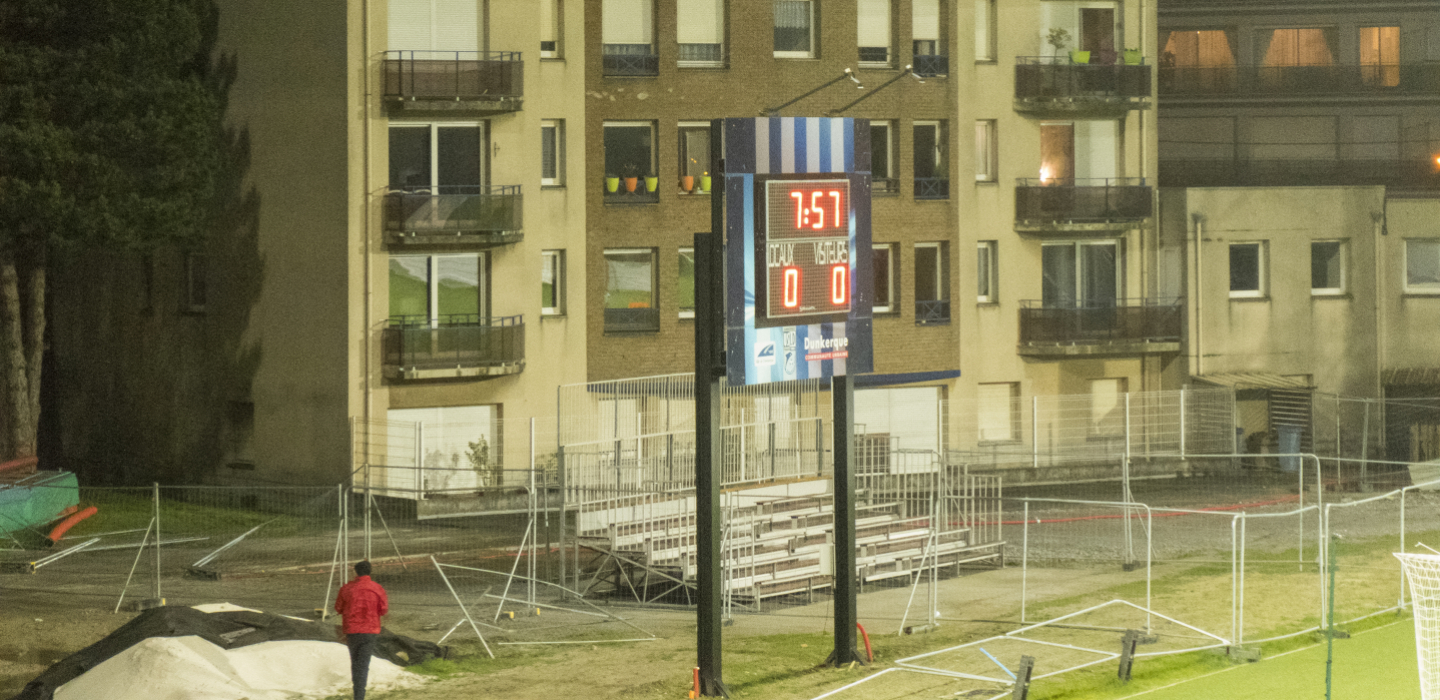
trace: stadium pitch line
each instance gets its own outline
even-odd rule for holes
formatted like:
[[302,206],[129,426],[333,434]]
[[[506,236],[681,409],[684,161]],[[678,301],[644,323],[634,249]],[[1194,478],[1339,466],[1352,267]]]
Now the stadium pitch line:
[[[1128,700],[1214,676],[1245,667],[1242,665],[1237,665],[1191,678],[1179,681],[1162,686],[1119,698],[1116,700]],[[1323,642],[1294,649],[1264,658],[1261,663],[1322,646]],[[1401,624],[1405,620],[1398,620],[1383,625],[1355,633],[1352,637],[1384,629],[1397,624]]]

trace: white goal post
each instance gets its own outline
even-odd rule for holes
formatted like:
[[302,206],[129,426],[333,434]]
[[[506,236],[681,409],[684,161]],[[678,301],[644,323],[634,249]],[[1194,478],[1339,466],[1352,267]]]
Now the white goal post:
[[1393,553],[1400,560],[1409,583],[1414,609],[1415,630],[1422,700],[1440,700],[1440,555],[1416,553]]

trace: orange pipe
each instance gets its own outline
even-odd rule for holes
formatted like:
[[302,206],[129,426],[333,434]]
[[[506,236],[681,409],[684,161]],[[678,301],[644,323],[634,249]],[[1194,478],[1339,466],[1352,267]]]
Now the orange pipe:
[[693,688],[691,696],[693,698],[698,698],[700,695],[700,670],[698,667],[694,667],[692,672],[693,682]]
[[67,531],[80,522],[97,513],[98,509],[94,506],[90,506],[78,512],[73,513],[55,526],[49,533],[48,538],[52,544],[60,540]]
[[861,624],[857,622],[856,626],[862,636],[867,654],[868,662],[873,663],[874,658],[870,640],[865,630]]

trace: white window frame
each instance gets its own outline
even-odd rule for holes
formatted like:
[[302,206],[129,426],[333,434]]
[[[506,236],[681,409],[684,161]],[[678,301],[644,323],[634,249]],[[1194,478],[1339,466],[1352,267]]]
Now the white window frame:
[[[691,319],[695,318],[695,306],[687,308],[682,306],[679,296],[679,283],[681,276],[679,268],[680,260],[688,254],[692,262],[692,274],[693,270],[695,251],[693,247],[682,247],[678,249],[677,258],[677,286],[676,299],[675,303],[678,310],[678,317],[682,319]],[[692,304],[697,302],[692,292]],[[692,289],[693,291],[693,279],[692,281]]]
[[974,24],[975,34],[975,63],[993,63],[997,62],[996,41],[996,0],[975,0],[974,4],[975,10]]
[[[631,128],[644,127],[649,130],[649,139],[651,152],[648,172],[637,173],[636,177],[642,180],[650,173],[658,173],[658,131],[657,124],[652,121],[603,121],[602,125],[601,140],[601,164],[602,170],[607,167],[605,163],[606,157],[604,133],[606,128]],[[623,173],[613,173],[622,179],[627,176]],[[612,174],[607,172],[607,177]]]
[[1440,238],[1415,238],[1413,239],[1405,239],[1405,268],[1404,291],[1409,294],[1440,295],[1440,283],[1434,283],[1412,284],[1409,272],[1409,264],[1412,246],[1417,244],[1433,248],[1434,255],[1437,259],[1436,265],[1440,267]]
[[[473,121],[441,122],[408,122],[391,120],[388,127],[387,135],[397,129],[418,129],[423,128],[429,130],[430,160],[429,188],[433,190],[439,187],[440,153],[439,128],[476,128],[479,132],[479,150],[478,157],[480,182],[474,184],[483,190],[488,185],[489,179],[487,152],[490,144],[489,122]],[[404,189],[404,184],[388,183],[392,189]]]
[[[976,417],[977,442],[983,445],[1019,442],[1021,434],[1019,412],[1019,382],[990,382],[977,385]],[[987,387],[995,391],[1003,390],[1007,394],[1004,409],[1004,420],[1006,427],[1003,435],[996,435],[987,431],[988,425],[998,422],[997,416],[988,400],[994,398],[986,391]]]
[[[893,65],[895,56],[892,18],[893,8],[891,0],[857,0],[857,13],[859,17],[857,23],[857,60],[859,66],[872,68],[889,67]],[[858,56],[858,50],[866,48],[883,48],[871,42],[867,44],[866,39],[867,28],[871,25],[867,22],[866,11],[866,5],[874,5],[870,9],[875,15],[883,12],[884,24],[884,40],[885,58],[879,61],[866,60]]]
[[393,255],[392,258],[400,257],[418,259],[425,259],[426,279],[426,318],[433,328],[438,325],[440,316],[439,309],[439,267],[441,259],[474,259],[477,267],[478,277],[478,297],[477,302],[478,316],[484,318],[490,316],[490,304],[492,299],[490,256],[488,252],[444,254],[415,254]]
[[912,35],[912,53],[919,53],[914,46],[920,42],[933,42],[934,46],[933,55],[943,55],[947,54],[942,35],[940,17],[942,13],[940,0],[914,0],[911,5],[912,11],[911,31]]
[[[816,57],[817,53],[816,46],[817,42],[816,19],[816,0],[785,0],[796,2],[805,2],[809,8],[809,49],[805,51],[789,51],[773,50],[773,56],[777,58],[800,59],[811,59]],[[772,31],[775,25],[774,7],[772,3]]]
[[[564,120],[541,120],[542,159],[541,170],[541,187],[563,187],[565,183],[565,159],[564,155],[565,147]],[[551,143],[551,151],[555,162],[553,163],[554,177],[545,178],[544,148],[547,138]]]
[[997,119],[976,120],[975,147],[975,161],[976,169],[975,178],[977,183],[993,183],[998,182],[998,154]]
[[[1329,240],[1311,240],[1311,262],[1312,266],[1311,285],[1311,296],[1337,296],[1346,294],[1348,290],[1348,268],[1349,260],[1348,241],[1341,239],[1333,239]],[[1313,278],[1314,246],[1323,243],[1332,243],[1338,245],[1339,268],[1339,274],[1338,287],[1315,287]]]
[[926,154],[926,159],[934,159],[934,170],[937,175],[942,174],[947,176],[939,179],[950,179],[948,174],[950,149],[949,137],[946,120],[914,120],[911,125],[912,139],[912,162],[920,162],[920,154],[914,152],[915,146],[915,134],[921,127],[935,127],[935,141],[940,153]]
[[917,305],[919,301],[949,301],[950,288],[948,250],[948,241],[930,241],[914,243],[915,263],[916,267],[915,282],[919,281],[919,250],[924,249],[934,249],[936,265],[935,274],[937,299],[919,299],[918,289],[915,293]]
[[[1268,286],[1268,241],[1237,241],[1229,244],[1226,249],[1227,257],[1227,274],[1233,276],[1233,272],[1230,268],[1229,254],[1236,246],[1256,246],[1258,251],[1257,256],[1257,283],[1258,289],[1250,290],[1229,290],[1229,297],[1233,299],[1262,299],[1267,296]],[[1227,278],[1227,288],[1230,286]]]
[[[678,164],[679,168],[678,177],[682,178],[686,175],[685,168],[685,162],[687,158],[698,158],[701,165],[702,173],[707,173],[710,160],[710,153],[696,154],[689,154],[684,134],[688,130],[702,129],[710,133],[710,138],[714,139],[714,134],[711,130],[711,123],[706,121],[682,121],[677,123],[677,149],[679,160]],[[682,195],[709,195],[709,191],[702,191],[698,177],[690,193],[684,192],[682,188],[678,188],[679,183],[677,180],[677,188]]]
[[886,134],[883,144],[877,145],[872,137],[871,146],[872,153],[883,148],[885,154],[886,172],[882,173],[872,171],[872,178],[878,178],[891,179],[895,178],[894,122],[889,120],[871,120],[871,128],[883,128]]
[[542,295],[541,316],[564,316],[566,312],[565,253],[563,249],[541,250],[542,262],[542,289],[543,291],[544,275],[549,271],[553,288],[554,306],[545,306]]
[[687,4],[696,3],[713,4],[715,9],[715,34],[718,41],[714,42],[720,46],[720,57],[715,60],[677,60],[677,66],[684,68],[709,68],[724,67],[726,63],[727,44],[726,39],[726,5],[725,0],[678,0],[677,5],[677,45],[700,45],[696,42],[686,42],[683,35],[688,25],[685,18]]
[[[998,259],[998,241],[993,240],[977,241],[977,304],[991,304],[998,303],[998,275],[997,271]],[[985,267],[980,267],[983,261]]]
[[900,308],[896,297],[898,289],[896,282],[897,257],[898,247],[896,243],[872,243],[872,250],[885,250],[887,254],[886,264],[887,270],[887,304],[882,305],[878,304],[878,293],[876,297],[876,303],[872,308],[872,313],[878,314],[887,313],[894,313]]
[[[541,11],[541,41],[540,58],[545,59],[560,59],[563,55],[563,22],[564,0],[539,0]],[[553,44],[553,49],[546,50],[543,45],[548,42]]]
[[[657,270],[658,266],[658,252],[656,248],[640,248],[606,248],[602,250],[602,257],[607,263],[606,275],[605,279],[608,291],[609,280],[608,257],[612,255],[643,255],[648,256],[650,271],[650,306],[645,308],[659,308],[659,296]],[[602,308],[610,308],[604,307],[605,299],[605,294],[601,294],[601,300]]]

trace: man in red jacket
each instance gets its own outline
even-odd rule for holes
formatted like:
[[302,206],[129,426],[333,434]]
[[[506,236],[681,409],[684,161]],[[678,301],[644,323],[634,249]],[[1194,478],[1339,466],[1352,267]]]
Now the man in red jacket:
[[343,631],[350,654],[355,700],[364,700],[367,682],[369,664],[377,638],[381,630],[380,618],[388,613],[388,598],[384,588],[370,579],[371,565],[368,561],[362,561],[354,565],[356,578],[342,587],[335,601],[334,610],[343,616]]

